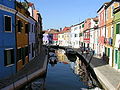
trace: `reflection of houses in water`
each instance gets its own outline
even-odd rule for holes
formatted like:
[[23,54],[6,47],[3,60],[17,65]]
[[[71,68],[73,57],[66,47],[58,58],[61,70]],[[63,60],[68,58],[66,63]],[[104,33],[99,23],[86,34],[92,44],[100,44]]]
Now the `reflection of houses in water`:
[[68,61],[66,54],[65,56],[65,51],[60,49],[61,50],[57,50],[56,55],[57,53],[58,60],[59,62],[63,62],[65,64],[69,63],[69,59]]
[[81,62],[77,56],[76,62],[75,60],[74,72],[75,74],[79,75],[80,71],[80,68]]
[[94,80],[93,77],[92,77],[90,72],[87,70],[87,66],[80,60],[79,60],[78,56],[77,59],[74,63],[74,64],[71,65],[75,65],[71,68],[73,69],[75,74],[79,75],[81,80],[82,81],[89,87],[99,86],[96,84],[95,78]]

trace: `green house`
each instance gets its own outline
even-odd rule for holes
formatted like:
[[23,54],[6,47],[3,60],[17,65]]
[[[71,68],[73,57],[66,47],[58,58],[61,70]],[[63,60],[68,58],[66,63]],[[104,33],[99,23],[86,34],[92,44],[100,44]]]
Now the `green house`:
[[115,8],[113,12],[114,14],[114,22],[113,20],[114,26],[114,37],[113,42],[114,50],[113,57],[114,63],[113,61],[114,65],[114,66],[116,69],[120,69],[120,6],[116,8]]

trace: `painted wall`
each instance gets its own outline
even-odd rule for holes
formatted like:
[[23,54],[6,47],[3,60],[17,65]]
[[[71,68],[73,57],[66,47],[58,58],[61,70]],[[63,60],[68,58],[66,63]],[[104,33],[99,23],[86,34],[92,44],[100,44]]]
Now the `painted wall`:
[[[113,10],[115,8],[118,7],[119,4],[118,2],[114,2],[112,3],[107,7],[107,9],[106,9],[106,38],[107,38],[107,43],[105,44],[105,46],[107,48],[106,55],[109,57],[109,64],[110,66],[113,66],[113,57],[112,57],[113,55],[111,53],[113,53],[112,49],[113,49],[113,47],[112,44],[109,43],[110,42],[110,37],[112,40],[113,41],[113,36],[114,34],[113,33],[114,32],[114,29],[113,29],[113,18],[114,18]],[[110,54],[111,54],[111,55]]]
[[[20,3],[16,3],[19,4],[16,6],[16,10],[21,14],[17,14],[16,19],[16,24],[18,24],[18,19],[19,20],[22,22],[23,26],[21,32],[18,32],[18,25],[16,27],[16,35],[17,45],[17,49],[22,48],[23,48],[23,49],[22,52],[22,58],[21,60],[17,60],[17,71],[18,71],[24,67],[24,65],[28,63],[29,61],[29,57],[28,53],[26,57],[25,55],[25,51],[23,51],[24,50],[26,50],[24,48],[27,46],[29,46],[29,34],[28,36],[29,33],[24,32],[26,31],[26,27],[25,24],[29,24],[28,17],[29,15],[28,14],[30,13],[23,8],[17,6],[20,5]],[[23,59],[25,59],[25,62],[23,62],[24,60]]]
[[75,48],[79,48],[80,46],[80,42],[79,44],[80,40],[80,36],[79,38],[80,32],[80,24],[76,25],[75,25],[71,27],[72,39],[71,37],[72,47]]
[[119,9],[119,11],[114,14],[114,23],[115,21],[114,28],[114,34],[113,45],[114,49],[113,60],[114,60],[113,63],[113,67],[120,70],[120,51],[118,50],[120,43],[120,33],[118,34],[116,34],[116,29],[117,31],[116,25],[119,24],[120,24],[120,8],[117,9],[118,10]]
[[45,33],[44,35],[43,33],[43,44],[49,44],[48,36],[49,35]]
[[0,4],[10,8],[15,8],[15,0],[0,0]]
[[[7,77],[15,73],[16,71],[16,49],[15,34],[15,15],[14,13],[16,12],[11,12],[10,14],[10,11],[4,11],[5,9],[4,10],[0,10],[0,21],[1,19],[0,24],[0,79],[3,78]],[[4,58],[5,60],[4,55],[4,50],[6,49],[10,49],[8,48],[13,48],[14,50],[14,64],[13,64],[6,66],[4,64]],[[6,15],[10,16],[12,21],[12,26],[11,24],[12,28],[12,32],[5,32],[4,23],[4,15]],[[6,0],[0,0],[0,4],[7,6],[9,6],[6,8],[13,9],[14,9],[14,0],[10,1]]]
[[89,18],[85,20],[84,27],[84,39],[85,47],[87,47],[89,45],[90,41],[90,31],[91,23],[91,19]]
[[29,49],[30,47],[29,60],[32,60],[35,56],[35,49],[34,51],[35,45],[35,25],[36,21],[32,18],[31,17],[27,18],[29,19],[30,26],[29,37],[29,47],[30,45]]

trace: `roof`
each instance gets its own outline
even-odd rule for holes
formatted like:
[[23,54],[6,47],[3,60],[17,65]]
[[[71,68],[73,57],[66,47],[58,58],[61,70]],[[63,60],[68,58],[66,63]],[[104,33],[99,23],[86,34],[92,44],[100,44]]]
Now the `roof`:
[[65,31],[70,30],[70,27],[66,27],[61,31]]
[[71,26],[72,27],[79,25],[85,22],[83,21],[79,23]]
[[105,7],[111,2],[105,2],[99,9],[97,12],[98,13],[105,5]]
[[96,22],[98,21],[98,16],[97,15],[96,17],[92,19]]
[[70,32],[70,29],[66,29],[68,30],[63,30],[58,33],[58,34],[62,34],[65,33]]
[[111,3],[110,1],[106,7],[106,9],[114,2],[120,2],[120,0],[112,0]]
[[45,32],[45,34],[54,34],[60,32],[56,29],[47,29],[49,30],[44,30]]

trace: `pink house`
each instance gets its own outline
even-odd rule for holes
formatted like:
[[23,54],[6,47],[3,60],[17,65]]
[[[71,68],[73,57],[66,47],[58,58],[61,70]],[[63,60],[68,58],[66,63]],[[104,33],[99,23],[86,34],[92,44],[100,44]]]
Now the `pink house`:
[[98,30],[98,52],[100,53],[98,53],[101,57],[103,54],[104,51],[105,53],[105,45],[104,47],[106,33],[106,13],[105,9],[109,2],[107,2],[103,4],[97,12],[98,14],[98,20],[99,18],[98,22],[99,20],[98,25],[99,29]]

